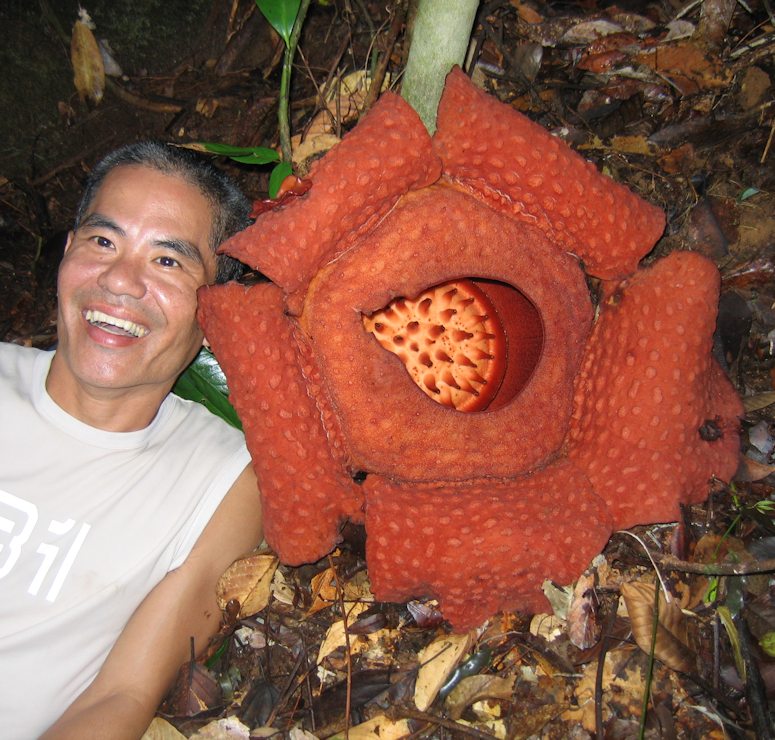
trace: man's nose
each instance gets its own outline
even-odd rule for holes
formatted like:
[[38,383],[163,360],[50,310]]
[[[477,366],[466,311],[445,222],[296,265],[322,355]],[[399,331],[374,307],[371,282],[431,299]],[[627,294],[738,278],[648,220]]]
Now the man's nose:
[[134,255],[120,255],[111,261],[100,274],[98,281],[100,287],[116,295],[124,295],[139,299],[143,297],[146,291],[143,265],[141,259]]

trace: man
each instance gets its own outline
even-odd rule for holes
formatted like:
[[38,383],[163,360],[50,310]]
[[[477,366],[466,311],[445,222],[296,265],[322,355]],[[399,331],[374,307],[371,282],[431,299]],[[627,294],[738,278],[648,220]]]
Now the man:
[[227,177],[189,151],[147,141],[110,154],[92,173],[66,245],[58,282],[58,346],[54,353],[0,344],[0,737],[27,740],[43,733],[51,738],[140,737],[189,652],[192,638],[199,652],[219,626],[220,614],[215,598],[216,581],[232,561],[262,541],[259,494],[242,435],[199,406],[168,394],[176,379],[202,346],[203,336],[195,321],[196,291],[201,285],[233,276],[232,261],[214,253],[221,241],[246,225],[249,204]]

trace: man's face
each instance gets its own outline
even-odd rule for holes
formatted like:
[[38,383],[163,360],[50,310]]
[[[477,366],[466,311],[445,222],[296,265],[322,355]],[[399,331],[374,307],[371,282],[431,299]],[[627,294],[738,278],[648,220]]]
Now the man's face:
[[210,203],[196,186],[176,176],[164,174],[146,166],[122,165],[111,171],[100,186],[79,228],[68,239],[58,281],[58,349],[47,386],[56,401],[72,412],[64,398],[85,390],[87,396],[105,398],[134,391],[161,400],[201,346],[203,337],[195,319],[197,287],[214,280],[216,266],[209,244],[213,213]]

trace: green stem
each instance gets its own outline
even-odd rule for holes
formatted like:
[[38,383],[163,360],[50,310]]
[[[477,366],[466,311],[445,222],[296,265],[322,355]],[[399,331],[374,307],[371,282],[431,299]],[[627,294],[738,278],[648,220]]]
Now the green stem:
[[311,0],[302,0],[287,47],[285,51],[281,78],[278,114],[278,127],[283,161],[291,163],[292,155],[290,136],[290,84],[292,69],[292,63],[301,33],[302,28]]
[[402,96],[416,111],[431,134],[435,131],[437,109],[446,76],[454,65],[463,65],[479,0],[419,0],[410,50],[401,91]]

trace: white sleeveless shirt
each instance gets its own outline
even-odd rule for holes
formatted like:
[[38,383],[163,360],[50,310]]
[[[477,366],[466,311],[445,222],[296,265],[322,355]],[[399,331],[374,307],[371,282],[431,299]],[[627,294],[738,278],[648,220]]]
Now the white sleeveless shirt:
[[92,681],[117,637],[140,602],[167,573],[182,564],[225,494],[249,462],[243,435],[197,404],[169,395],[148,428],[130,433],[107,432],[90,427],[67,414],[46,394],[45,383],[53,353],[0,343],[0,737],[9,740],[31,740],[43,732]]

